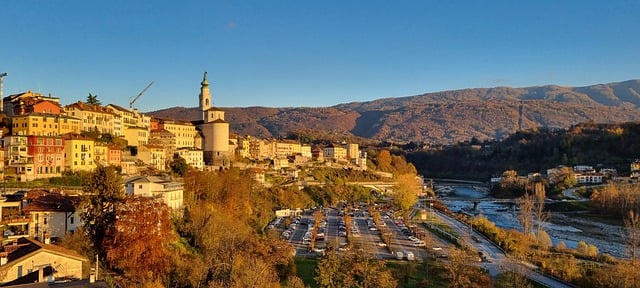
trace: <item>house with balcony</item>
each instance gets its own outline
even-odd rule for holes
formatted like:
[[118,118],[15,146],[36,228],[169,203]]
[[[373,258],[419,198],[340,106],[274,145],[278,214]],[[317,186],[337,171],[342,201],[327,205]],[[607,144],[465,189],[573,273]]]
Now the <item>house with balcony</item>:
[[108,165],[112,165],[117,167],[121,166],[122,153],[123,151],[116,145],[111,144],[107,146],[108,150],[107,151],[107,161]]
[[29,237],[29,231],[31,224],[31,220],[29,216],[23,214],[22,207],[22,198],[23,194],[10,194],[8,195],[0,196],[0,226],[2,230],[2,241],[14,239],[21,237]]
[[202,150],[194,147],[183,147],[178,149],[177,149],[176,153],[185,160],[187,164],[195,169],[202,171],[204,169],[203,152]]
[[94,162],[98,165],[106,166],[109,165],[108,160],[108,146],[106,143],[96,142],[94,146]]
[[180,182],[176,182],[166,177],[146,176],[135,176],[125,181],[125,191],[127,195],[133,195],[145,197],[160,197],[171,209],[179,209],[183,207],[183,198],[184,184]]
[[12,117],[12,135],[17,135],[58,136],[68,133],[78,133],[80,130],[81,119],[76,118],[61,114],[54,114],[34,112],[30,113],[18,115]]
[[92,171],[96,166],[94,159],[94,139],[78,134],[69,133],[64,135],[63,135],[65,151],[65,169],[76,171],[82,170],[83,171]]
[[165,155],[165,159],[171,159],[176,151],[176,138],[174,134],[164,129],[154,129],[150,130],[149,139],[149,144],[160,145],[164,147]]
[[163,146],[159,145],[146,144],[139,147],[138,152],[137,158],[149,166],[159,171],[164,171],[166,166],[167,161],[165,153]]
[[57,136],[27,136],[27,144],[28,154],[32,160],[34,173],[33,172],[34,179],[57,177],[61,176],[61,173],[65,171],[64,152],[64,138]]
[[173,146],[177,148],[188,147],[195,147],[195,140],[197,133],[196,126],[189,122],[180,121],[176,120],[162,119],[157,119],[158,125],[158,129],[162,129],[168,131],[174,135],[173,142],[174,140]]
[[26,192],[22,201],[23,207],[23,213],[30,218],[29,235],[35,239],[43,241],[48,237],[54,239],[64,237],[67,233],[72,233],[81,226],[80,215],[76,208],[80,202],[80,197],[77,195],[69,195],[40,189]]
[[114,119],[117,115],[110,110],[100,105],[84,103],[80,101],[64,106],[64,111],[70,116],[81,119],[81,131],[97,131],[101,133],[105,133],[114,134]]
[[20,181],[29,181],[34,179],[34,166],[32,156],[28,154],[27,136],[22,136],[8,135],[3,138],[6,163],[5,169],[4,171],[5,177],[14,177]]

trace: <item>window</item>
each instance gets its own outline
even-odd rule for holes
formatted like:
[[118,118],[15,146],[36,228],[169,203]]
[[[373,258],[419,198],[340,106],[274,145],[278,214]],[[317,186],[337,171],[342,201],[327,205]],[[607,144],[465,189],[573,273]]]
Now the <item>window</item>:
[[74,216],[70,217],[70,224],[74,224],[74,217],[72,217]]
[[139,189],[142,189],[143,187],[143,185],[141,184],[139,184]]

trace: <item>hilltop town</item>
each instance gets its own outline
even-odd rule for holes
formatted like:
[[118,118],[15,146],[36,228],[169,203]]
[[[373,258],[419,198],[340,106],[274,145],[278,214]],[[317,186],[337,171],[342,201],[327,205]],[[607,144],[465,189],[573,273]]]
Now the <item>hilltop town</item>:
[[[0,205],[0,224],[3,228],[4,240],[1,256],[0,269],[10,271],[0,276],[0,283],[21,283],[27,275],[36,281],[58,277],[84,280],[89,260],[76,252],[53,244],[83,227],[80,205],[82,187],[50,185],[47,180],[82,173],[90,173],[101,167],[112,167],[123,181],[122,191],[131,196],[150,197],[177,215],[183,213],[185,184],[180,177],[187,171],[218,171],[235,167],[247,171],[254,181],[264,186],[271,185],[265,179],[266,173],[274,173],[288,180],[298,173],[296,167],[311,166],[315,163],[332,163],[336,166],[362,170],[367,170],[367,153],[359,150],[358,144],[345,142],[314,146],[289,139],[262,139],[230,133],[224,110],[214,107],[206,72],[201,80],[198,98],[201,115],[197,121],[184,121],[153,117],[140,112],[131,105],[127,108],[112,104],[102,105],[95,95],[88,94],[87,100],[62,105],[60,98],[29,91],[3,97],[1,105],[0,137],[2,146],[0,150],[0,180],[4,183]],[[41,269],[22,267],[29,261],[42,265]],[[26,250],[35,251],[48,257],[23,255]],[[52,270],[47,270],[51,263],[60,264]]]
[[270,166],[277,169],[287,167],[290,160],[298,164],[316,160],[330,160],[343,161],[366,170],[366,158],[355,143],[339,143],[315,147],[292,140],[258,139],[254,137],[231,134],[223,109],[211,106],[212,100],[208,80],[205,72],[201,85],[199,100],[200,119],[191,122],[151,117],[133,108],[128,109],[114,104],[102,105],[97,101],[77,102],[62,106],[59,98],[47,96],[30,91],[4,97],[2,105],[4,127],[1,132],[3,150],[0,154],[0,180],[5,179],[24,181],[61,176],[66,171],[89,171],[100,165],[115,166],[126,175],[135,175],[147,170],[166,171],[174,157],[181,157],[194,169],[209,171],[230,166],[234,159],[271,160]]

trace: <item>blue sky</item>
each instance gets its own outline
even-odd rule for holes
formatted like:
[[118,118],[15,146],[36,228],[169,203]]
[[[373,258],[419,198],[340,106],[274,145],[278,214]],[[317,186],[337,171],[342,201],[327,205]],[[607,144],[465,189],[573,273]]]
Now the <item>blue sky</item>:
[[156,82],[135,104],[142,112],[176,106],[195,107],[203,72],[208,71],[215,105],[222,107],[266,106],[271,107],[315,107],[465,88],[507,86],[518,87],[550,84],[581,86],[640,78],[640,19],[635,13],[640,10],[640,1],[375,1],[168,1],[4,0],[0,5],[0,73],[8,72],[4,87],[4,96],[29,90],[60,97],[63,105],[85,99],[88,93],[96,94],[102,102],[127,106],[129,97],[136,96],[151,80]]

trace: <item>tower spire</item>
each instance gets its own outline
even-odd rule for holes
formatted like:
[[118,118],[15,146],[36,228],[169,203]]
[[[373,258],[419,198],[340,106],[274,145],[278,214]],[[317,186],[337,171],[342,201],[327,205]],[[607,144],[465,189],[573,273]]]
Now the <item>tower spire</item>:
[[209,84],[207,78],[207,73],[206,71],[204,72],[203,81],[201,83],[202,86],[208,86]]

